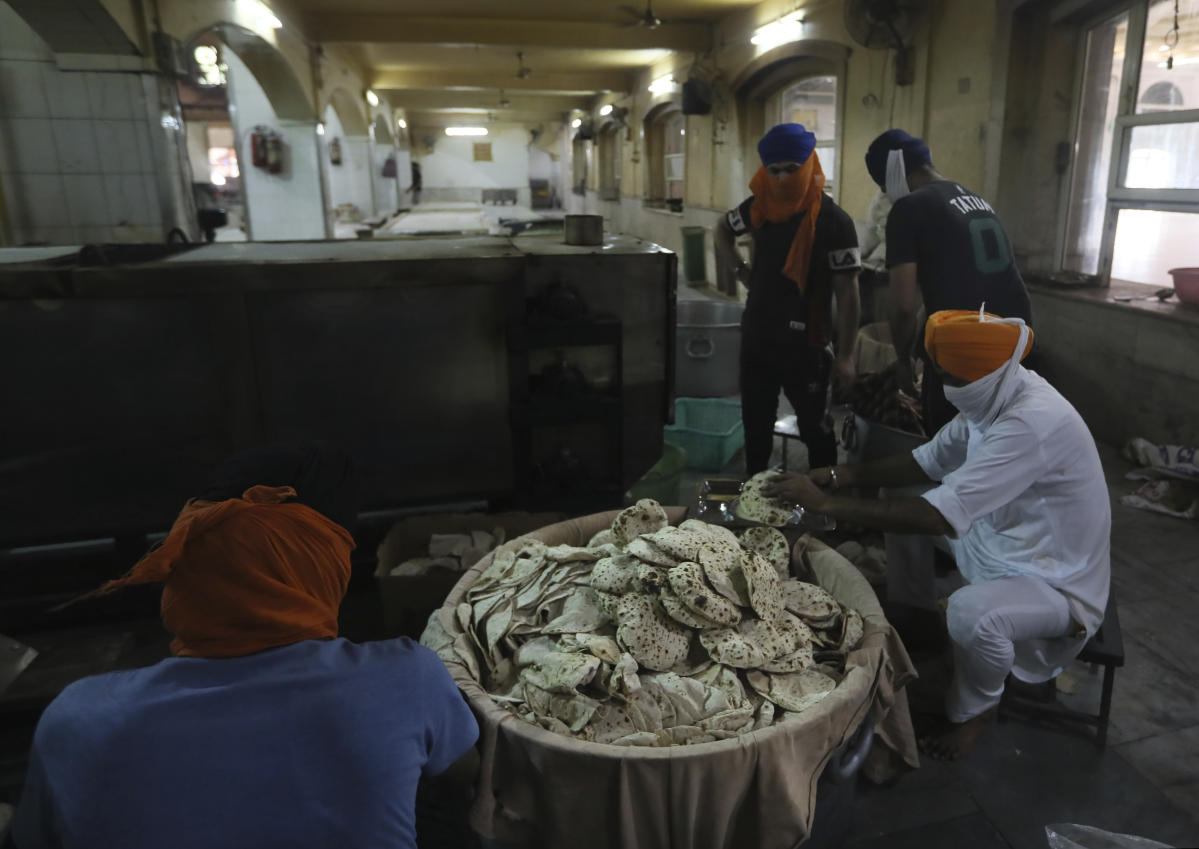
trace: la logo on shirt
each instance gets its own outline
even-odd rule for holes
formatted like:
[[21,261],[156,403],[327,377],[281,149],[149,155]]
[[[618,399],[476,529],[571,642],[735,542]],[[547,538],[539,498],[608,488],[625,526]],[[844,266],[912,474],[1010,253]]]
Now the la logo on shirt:
[[831,270],[845,270],[857,268],[860,264],[860,249],[857,247],[834,250],[829,252],[829,265]]

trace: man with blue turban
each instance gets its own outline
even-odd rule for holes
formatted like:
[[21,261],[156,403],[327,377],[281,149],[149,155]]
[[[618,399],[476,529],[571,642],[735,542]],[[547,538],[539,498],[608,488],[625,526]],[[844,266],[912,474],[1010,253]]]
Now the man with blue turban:
[[[748,184],[753,195],[723,216],[716,230],[717,263],[749,288],[742,323],[740,381],[747,475],[765,471],[770,461],[780,388],[795,410],[801,437],[808,449],[810,468],[836,463],[836,443],[827,409],[833,362],[832,302],[836,298],[838,322],[835,362],[838,382],[846,384],[854,378],[853,352],[860,309],[857,281],[860,261],[856,232],[851,218],[823,191],[825,179],[815,147],[815,136],[800,124],[788,123],[775,126],[757,144],[762,165]],[[746,234],[753,238],[752,266],[741,257],[734,240]]]
[[886,262],[889,272],[892,337],[898,357],[900,387],[915,395],[911,358],[921,356],[925,362],[921,398],[926,432],[932,435],[957,413],[945,399],[943,385],[918,340],[918,314],[922,301],[927,316],[943,310],[978,310],[985,301],[988,311],[1022,319],[1031,326],[1031,308],[1027,290],[1014,261],[1010,241],[991,205],[973,192],[935,171],[925,141],[896,128],[880,134],[870,145],[865,157],[867,171],[893,203],[886,225]]

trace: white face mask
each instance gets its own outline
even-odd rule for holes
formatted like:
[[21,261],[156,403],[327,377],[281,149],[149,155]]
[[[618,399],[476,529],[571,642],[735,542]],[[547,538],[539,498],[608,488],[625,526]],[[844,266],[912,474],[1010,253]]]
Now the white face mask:
[[885,192],[890,200],[894,203],[911,192],[907,183],[903,151],[898,149],[889,151],[885,179],[886,183]]
[[1020,369],[1021,356],[1028,341],[1029,330],[1022,319],[1016,318],[990,320],[1019,325],[1020,332],[1019,339],[1011,356],[1005,365],[991,373],[962,387],[944,386],[945,399],[965,415],[971,425],[984,429],[992,423],[1009,399],[1015,388],[1014,376]]

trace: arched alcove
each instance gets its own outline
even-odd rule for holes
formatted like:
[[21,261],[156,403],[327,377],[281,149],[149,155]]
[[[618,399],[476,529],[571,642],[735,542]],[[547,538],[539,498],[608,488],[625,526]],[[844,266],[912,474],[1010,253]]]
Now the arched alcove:
[[682,112],[681,102],[676,99],[669,99],[657,103],[648,110],[644,119],[645,160],[646,165],[645,200],[647,204],[681,210],[685,192],[685,135],[686,119]]
[[216,39],[233,52],[252,74],[269,101],[276,116],[281,120],[315,122],[316,118],[310,101],[291,66],[277,48],[252,31],[234,23],[220,22],[195,34],[187,42],[192,46]]
[[390,126],[390,122],[385,115],[379,114],[375,116],[373,124],[373,134],[376,144],[380,146],[393,147],[395,143],[394,137]]
[[347,136],[367,136],[369,132],[366,114],[359,100],[343,89],[337,88],[330,93],[328,106],[335,111],[342,128]]
[[308,97],[293,68],[278,49],[255,32],[233,23],[219,22],[194,34],[189,41],[188,56],[195,57],[196,46],[217,46],[220,58],[219,76],[225,77],[224,87],[227,98],[232,145],[235,150],[245,214],[245,235],[254,240],[322,239],[327,236],[316,134],[316,117]]
[[734,78],[732,86],[737,106],[742,148],[747,178],[756,170],[759,162],[756,147],[758,141],[770,126],[780,121],[793,121],[798,117],[776,102],[787,94],[797,103],[811,101],[803,111],[822,118],[822,122],[799,120],[803,124],[811,123],[818,140],[817,147],[828,182],[827,187],[835,196],[840,176],[840,143],[844,112],[844,90],[847,60],[851,50],[846,45],[820,40],[802,40],[782,45],[765,53],[748,64]]

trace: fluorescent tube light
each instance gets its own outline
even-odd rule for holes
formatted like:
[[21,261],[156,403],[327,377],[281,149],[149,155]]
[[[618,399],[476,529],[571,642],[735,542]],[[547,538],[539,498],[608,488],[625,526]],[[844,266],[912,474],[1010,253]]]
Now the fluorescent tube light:
[[650,93],[655,95],[668,92],[673,91],[675,86],[675,82],[671,74],[667,74],[652,81],[648,89]]
[[763,50],[768,50],[788,42],[797,40],[802,36],[803,21],[798,13],[793,13],[758,28],[750,39],[751,43]]

